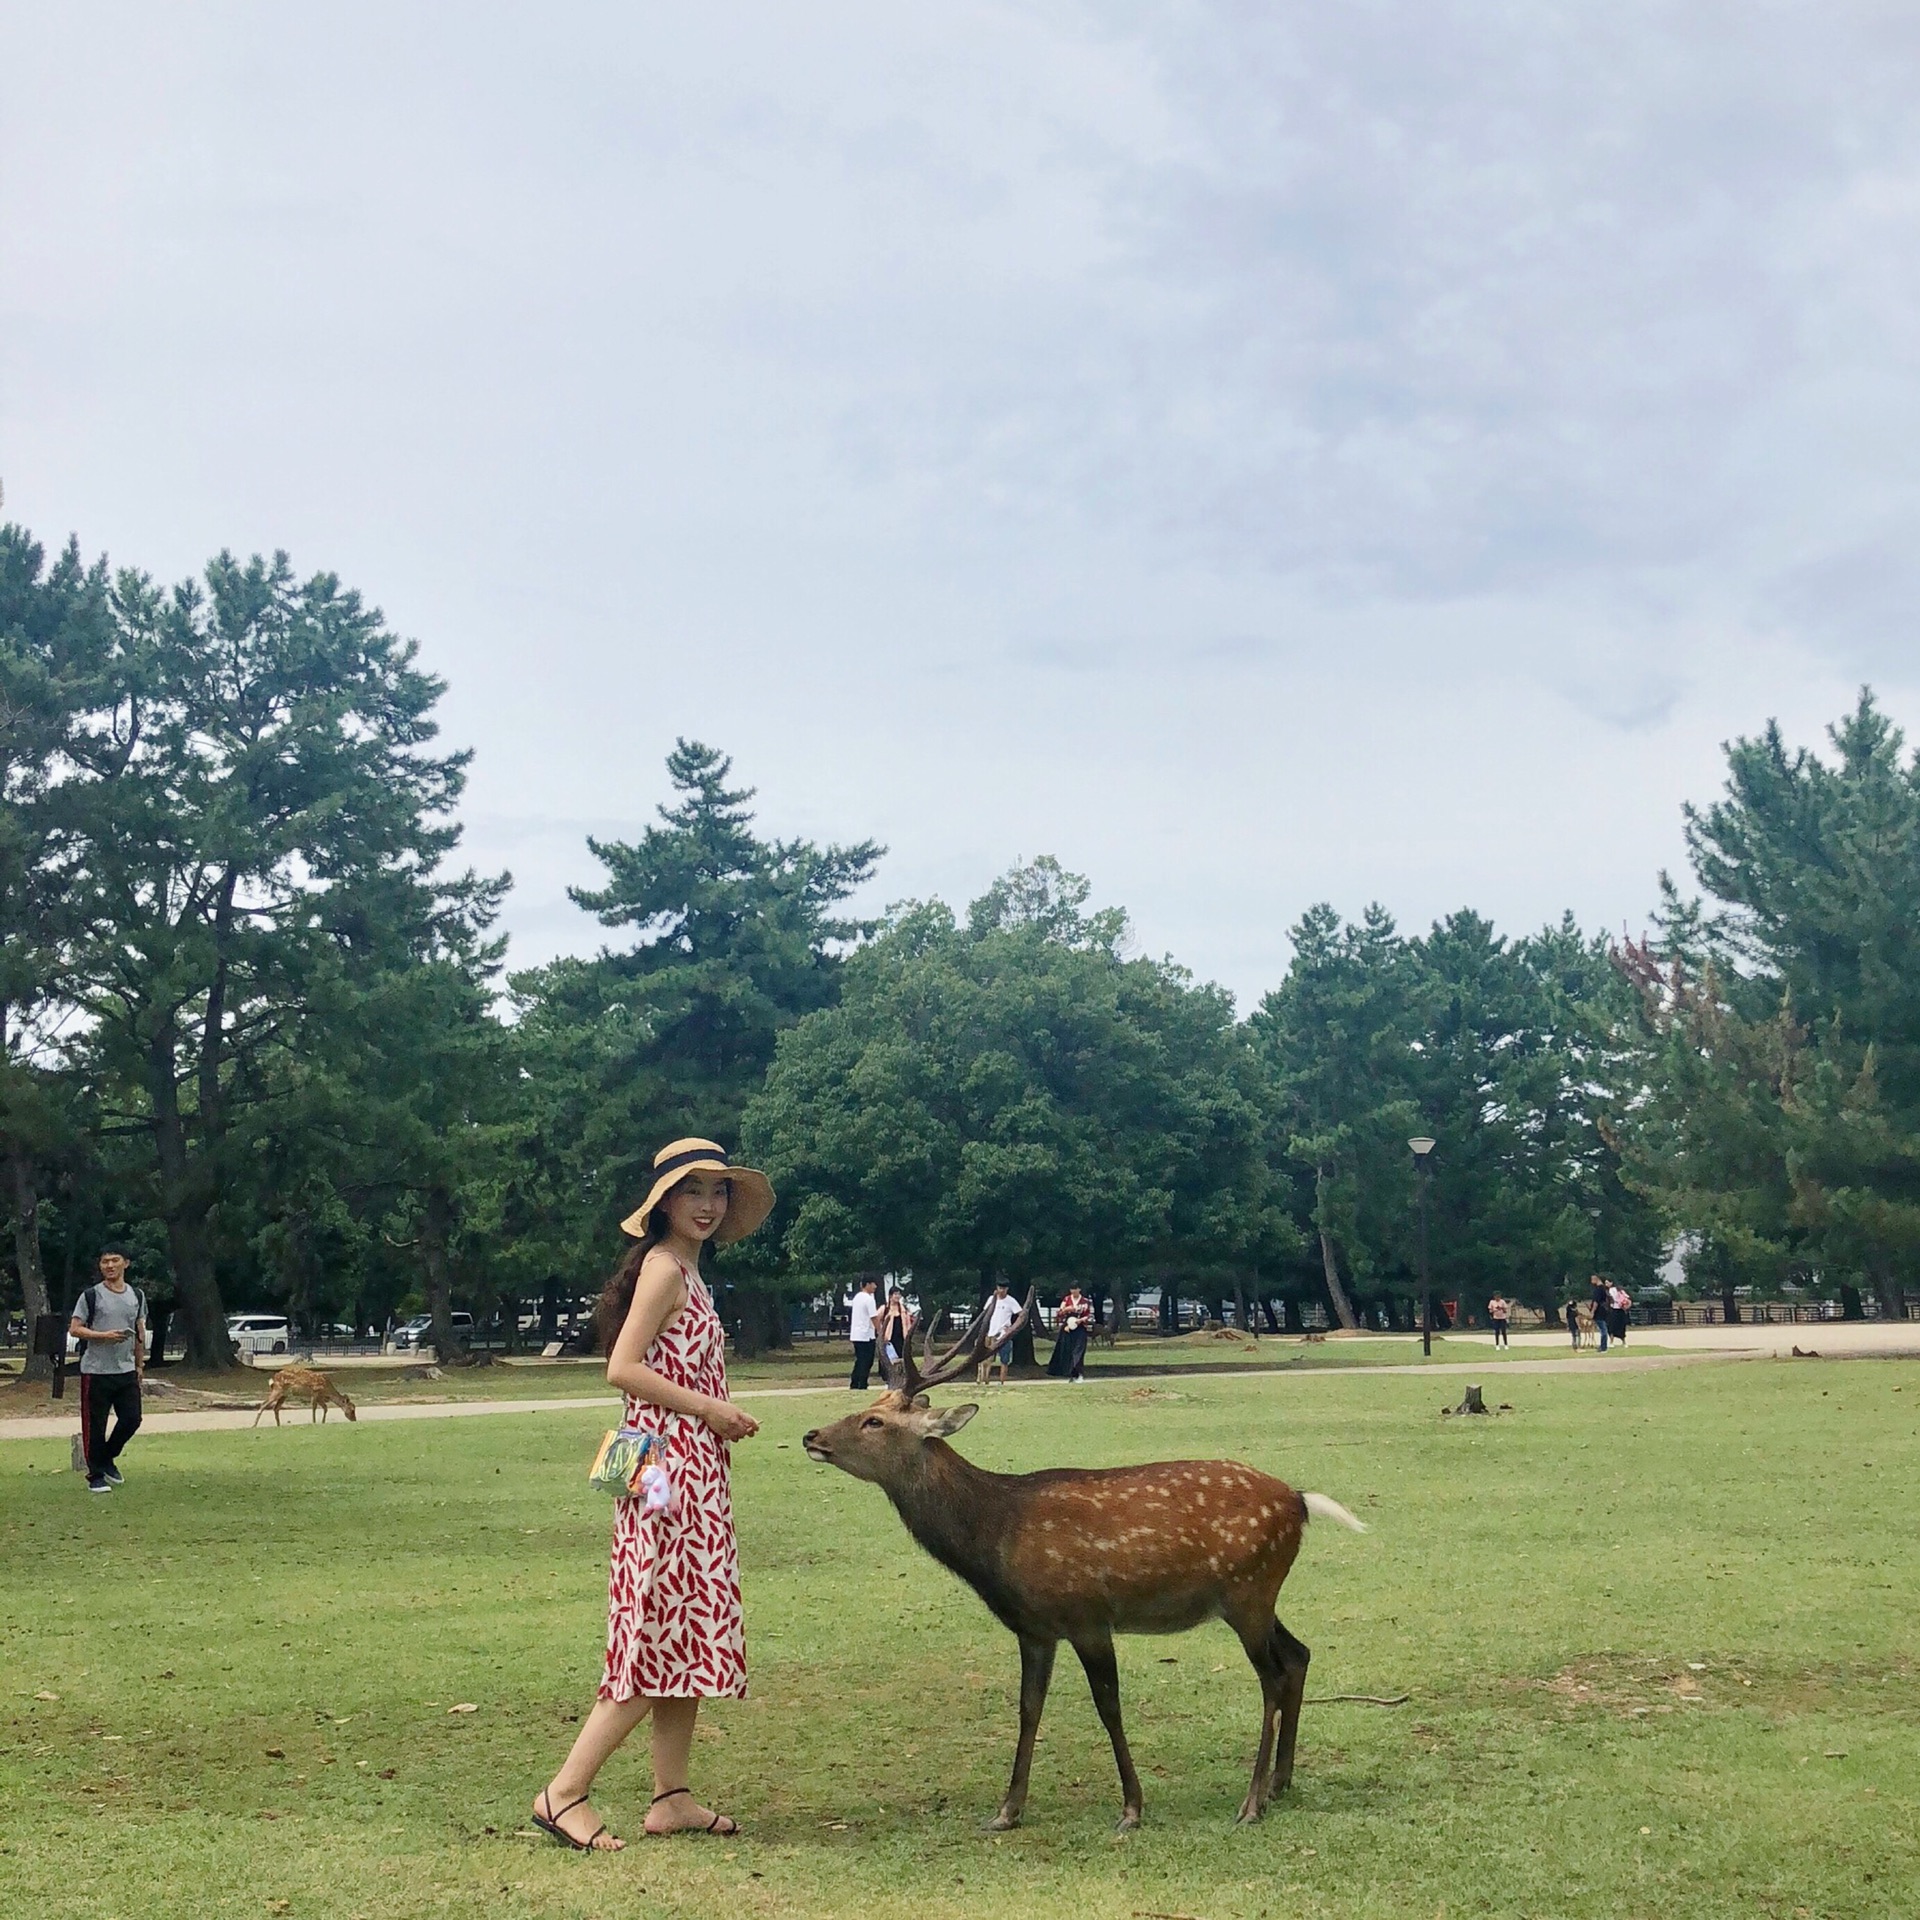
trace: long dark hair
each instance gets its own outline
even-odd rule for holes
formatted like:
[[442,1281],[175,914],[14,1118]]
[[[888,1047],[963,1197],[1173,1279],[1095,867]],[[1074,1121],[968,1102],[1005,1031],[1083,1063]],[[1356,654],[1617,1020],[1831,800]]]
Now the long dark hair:
[[[649,1210],[645,1236],[631,1243],[605,1284],[594,1309],[593,1324],[596,1351],[609,1355],[631,1307],[640,1271],[648,1253],[665,1238],[670,1229],[666,1203],[685,1181],[684,1179],[670,1187]],[[695,1269],[700,1272],[700,1257],[706,1249],[702,1246],[696,1256]]]

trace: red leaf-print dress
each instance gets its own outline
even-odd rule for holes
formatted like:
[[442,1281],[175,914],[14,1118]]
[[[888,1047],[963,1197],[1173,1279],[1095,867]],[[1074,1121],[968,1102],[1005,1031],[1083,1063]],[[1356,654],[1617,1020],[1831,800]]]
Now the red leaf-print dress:
[[[647,1519],[640,1499],[616,1498],[610,1575],[609,1630],[601,1699],[745,1697],[747,1684],[737,1546],[730,1499],[728,1446],[705,1423],[630,1396],[625,1401],[624,1421],[662,1436],[677,1494],[676,1512]],[[645,1364],[679,1386],[714,1398],[727,1399],[722,1327],[703,1282],[683,1265],[687,1302],[645,1354]]]

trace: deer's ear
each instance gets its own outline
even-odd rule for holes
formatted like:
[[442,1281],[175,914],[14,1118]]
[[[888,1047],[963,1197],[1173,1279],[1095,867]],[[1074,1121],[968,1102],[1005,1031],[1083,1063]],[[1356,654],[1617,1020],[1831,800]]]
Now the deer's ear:
[[947,1436],[957,1432],[965,1426],[979,1410],[978,1404],[966,1404],[940,1410],[931,1414],[926,1426],[928,1436]]

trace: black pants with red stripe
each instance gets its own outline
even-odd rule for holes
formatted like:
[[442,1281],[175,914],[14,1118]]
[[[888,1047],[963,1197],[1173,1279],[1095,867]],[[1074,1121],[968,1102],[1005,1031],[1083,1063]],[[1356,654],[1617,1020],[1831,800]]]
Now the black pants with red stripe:
[[[139,1377],[132,1371],[114,1374],[80,1374],[80,1410],[89,1478],[99,1478],[117,1458],[141,1424],[142,1408]],[[109,1413],[115,1417],[111,1438],[107,1431]]]

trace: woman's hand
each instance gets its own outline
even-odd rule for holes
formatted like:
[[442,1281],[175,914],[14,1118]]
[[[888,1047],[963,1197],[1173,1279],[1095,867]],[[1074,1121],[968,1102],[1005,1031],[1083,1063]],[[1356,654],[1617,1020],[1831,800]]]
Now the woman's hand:
[[751,1436],[758,1432],[758,1422],[740,1407],[728,1401],[708,1400],[701,1412],[701,1418],[719,1437],[728,1442],[735,1442]]

